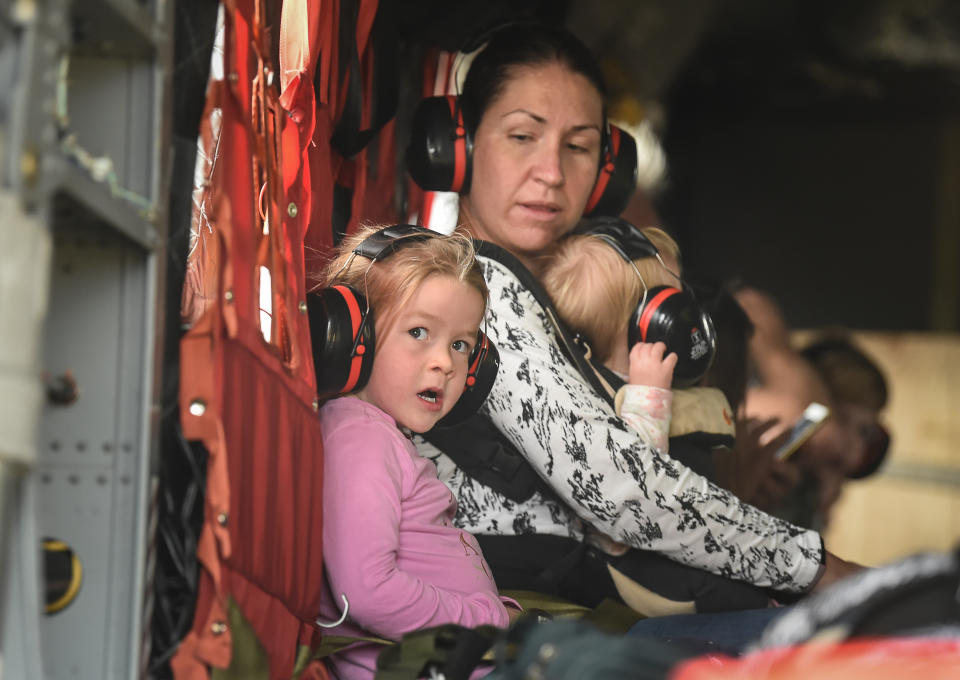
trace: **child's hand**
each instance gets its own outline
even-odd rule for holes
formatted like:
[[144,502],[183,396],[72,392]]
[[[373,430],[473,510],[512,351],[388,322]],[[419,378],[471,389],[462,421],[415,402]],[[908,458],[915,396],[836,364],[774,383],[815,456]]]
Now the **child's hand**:
[[672,352],[665,357],[666,346],[663,342],[645,343],[641,342],[634,345],[629,354],[629,383],[633,385],[645,385],[667,389],[671,387],[673,374],[678,358],[676,354]]

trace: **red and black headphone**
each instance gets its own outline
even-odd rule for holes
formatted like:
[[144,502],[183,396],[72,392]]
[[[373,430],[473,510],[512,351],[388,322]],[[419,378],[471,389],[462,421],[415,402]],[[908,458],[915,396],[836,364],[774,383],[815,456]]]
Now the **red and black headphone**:
[[[664,342],[668,352],[677,353],[678,361],[674,371],[673,386],[677,388],[688,387],[699,382],[709,369],[716,354],[717,343],[715,328],[711,317],[698,302],[687,286],[681,282],[682,288],[670,286],[648,287],[637,270],[644,292],[628,323],[628,347],[640,342]],[[595,236],[609,245],[635,270],[634,260],[654,256],[664,266],[657,248],[639,229],[625,220],[614,217],[600,217],[582,221],[574,233]]]
[[[365,386],[371,374],[374,360],[375,328],[373,313],[364,295],[346,284],[335,284],[307,295],[307,302],[311,339],[318,394],[323,397],[356,392]],[[476,412],[490,392],[499,368],[499,354],[494,344],[482,330],[478,330],[477,342],[468,359],[468,373],[463,393],[449,413],[437,423],[441,426],[453,425]],[[414,225],[393,225],[380,230],[366,238],[352,252],[369,260],[371,265],[386,258],[406,243],[441,237],[438,233]]]
[[[410,140],[406,153],[408,171],[416,183],[425,191],[469,192],[472,172],[473,138],[465,123],[459,96],[448,95],[425,98],[417,105],[411,124]],[[620,215],[636,188],[637,166],[637,149],[635,140],[629,133],[604,121],[600,166],[594,186],[585,208],[584,215]]]

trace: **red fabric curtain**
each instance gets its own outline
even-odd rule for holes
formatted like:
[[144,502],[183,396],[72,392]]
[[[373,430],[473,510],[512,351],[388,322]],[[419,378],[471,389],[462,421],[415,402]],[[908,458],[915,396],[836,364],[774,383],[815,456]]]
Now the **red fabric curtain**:
[[[305,262],[318,266],[330,255],[333,183],[346,174],[354,188],[352,228],[360,217],[394,223],[392,200],[396,164],[392,123],[379,136],[377,157],[369,159],[366,148],[347,163],[329,148],[344,90],[336,61],[341,2],[296,0],[280,14],[297,18],[297,26],[271,27],[261,0],[225,0],[224,81],[210,84],[206,117],[220,113],[219,137],[214,145],[207,126],[206,147],[217,154],[203,191],[204,220],[184,294],[184,313],[194,323],[181,344],[181,419],[186,437],[204,442],[209,454],[205,517],[198,548],[201,571],[194,625],[171,663],[177,678],[207,678],[210,668],[227,668],[233,644],[226,611],[229,599],[237,603],[270,658],[270,677],[291,678],[298,645],[317,646],[320,630],[314,623],[322,595],[322,451],[305,296],[310,283]],[[368,40],[377,6],[376,0],[358,0],[356,36],[364,77],[372,72],[373,47]],[[278,53],[286,71],[278,78],[271,56]],[[378,168],[375,181],[367,181],[371,162]],[[269,317],[269,333],[261,320]]]

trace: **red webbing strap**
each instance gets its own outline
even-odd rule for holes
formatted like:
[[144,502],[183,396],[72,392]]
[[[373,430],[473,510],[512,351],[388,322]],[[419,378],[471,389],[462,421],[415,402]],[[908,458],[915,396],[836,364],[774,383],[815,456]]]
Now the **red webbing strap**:
[[[322,74],[326,76],[326,82],[321,84],[324,88],[325,96],[320,99],[329,106],[331,121],[339,106],[339,48],[340,0],[329,0],[330,5],[329,19],[325,19],[323,24],[327,31],[327,41],[320,46],[321,54],[321,62],[329,60],[329,65]],[[324,144],[329,142],[329,137],[323,140]]]
[[375,177],[368,181],[363,211],[369,220],[379,223],[390,224],[406,222],[405,216],[399,214],[395,200],[395,187],[398,169],[396,135],[396,119],[391,119],[378,134],[377,148],[378,154],[374,164],[377,169]]
[[422,68],[423,76],[422,81],[421,96],[425,98],[434,95],[434,85],[437,75],[438,69],[439,49],[432,47],[428,47],[423,54],[423,63]]
[[368,48],[368,41],[376,14],[379,0],[359,0],[359,4],[357,18],[356,35],[357,49],[359,54],[364,54]]

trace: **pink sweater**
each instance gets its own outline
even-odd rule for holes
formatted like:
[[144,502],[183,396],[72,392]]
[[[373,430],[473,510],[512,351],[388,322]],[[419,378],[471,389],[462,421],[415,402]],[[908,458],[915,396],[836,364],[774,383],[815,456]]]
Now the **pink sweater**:
[[[326,577],[337,609],[326,602],[321,617],[336,621],[342,607],[341,592],[349,602],[347,622],[329,632],[335,635],[371,635],[398,640],[405,632],[451,622],[470,627],[485,624],[506,627],[509,617],[474,536],[453,526],[456,503],[449,489],[438,479],[435,464],[421,456],[388,415],[373,405],[351,396],[326,402],[320,412],[324,444],[324,502],[323,549]],[[331,666],[339,679],[372,678],[379,647],[367,644],[353,647],[332,657]]]

